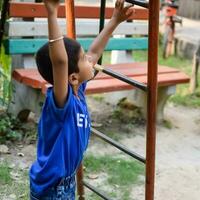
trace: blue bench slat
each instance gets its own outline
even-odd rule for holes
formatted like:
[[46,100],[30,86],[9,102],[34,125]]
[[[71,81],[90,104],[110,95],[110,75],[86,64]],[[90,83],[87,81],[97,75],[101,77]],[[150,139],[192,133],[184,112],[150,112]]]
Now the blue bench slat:
[[[6,39],[4,42],[5,47],[6,51],[6,54],[29,54],[36,53],[39,48],[48,41],[46,40],[48,39]],[[106,51],[117,50],[144,50],[148,48],[148,39],[147,37],[143,37],[141,38],[111,38],[108,43],[108,44],[105,49]],[[93,40],[92,38],[79,38],[77,39],[86,51],[87,50],[91,44]]]

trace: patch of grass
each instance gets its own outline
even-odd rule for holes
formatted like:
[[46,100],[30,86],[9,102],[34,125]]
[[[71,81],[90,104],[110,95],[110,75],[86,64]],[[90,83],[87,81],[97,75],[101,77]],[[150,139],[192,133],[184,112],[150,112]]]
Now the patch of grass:
[[[5,198],[10,196],[8,195],[15,195],[17,199],[24,200],[30,199],[29,198],[29,185],[28,172],[27,170],[21,171],[21,170],[16,168],[11,170],[6,163],[2,163],[4,170],[1,170],[1,164],[0,166],[0,178],[1,176],[0,183],[0,199],[7,199]],[[11,177],[10,173],[11,171],[18,174],[19,176],[17,180],[15,180]],[[6,177],[7,181],[6,180],[5,184],[2,184],[2,177]],[[2,171],[7,171],[3,173],[2,172]]]
[[163,119],[162,124],[165,128],[172,129],[173,126],[171,122],[167,120],[164,120]]
[[144,172],[141,166],[141,165],[136,164],[136,162],[123,160],[121,159],[115,159],[113,158],[107,161],[113,164],[108,164],[108,168],[109,176],[108,182],[111,184],[116,184],[120,186],[127,186],[131,184],[135,184],[137,182],[138,178],[138,176]]
[[134,51],[132,52],[133,60],[139,62],[143,62],[147,61],[148,56],[148,52],[147,51],[139,50],[138,51]]
[[[124,200],[126,199],[130,199],[130,190],[133,185],[139,182],[138,176],[143,175],[144,175],[144,167],[140,164],[134,161],[125,160],[120,158],[115,158],[112,156],[108,156],[96,157],[92,155],[87,155],[84,160],[84,165],[86,168],[86,175],[90,174],[91,173],[106,173],[108,177],[106,181],[106,182],[100,184],[103,186],[108,185],[108,188],[112,188],[114,186],[116,187],[114,188],[115,192],[108,193],[109,195],[113,197],[120,194],[120,195]],[[102,187],[99,184],[98,188]]]
[[191,107],[200,107],[200,92],[198,91],[194,92],[196,93],[191,94],[181,95],[182,94],[177,94],[171,97],[170,100],[171,101],[178,105],[181,105]]
[[111,63],[111,52],[107,51],[106,50],[103,54],[102,64],[107,64]]
[[11,171],[8,166],[7,162],[2,162],[4,163],[0,163],[0,178],[1,176],[0,181],[0,185],[3,184],[1,185],[9,184],[7,185],[11,184],[12,180],[10,176],[10,173]]
[[111,138],[116,141],[118,141],[122,138],[122,134],[118,134],[117,132],[109,130],[107,131],[105,130],[107,136]]
[[94,94],[92,95],[93,99],[94,99],[99,102],[101,102],[105,99],[104,98],[102,95],[98,94]]

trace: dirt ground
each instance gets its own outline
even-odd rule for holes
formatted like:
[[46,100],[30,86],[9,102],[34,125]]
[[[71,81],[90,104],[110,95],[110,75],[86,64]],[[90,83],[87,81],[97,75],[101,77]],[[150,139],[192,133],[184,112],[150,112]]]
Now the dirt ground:
[[[157,126],[156,165],[155,192],[155,200],[199,200],[200,192],[200,127],[200,109],[190,108],[168,104],[165,109],[165,119],[169,121],[172,127],[170,129],[160,125]],[[145,156],[145,127],[134,127],[131,134],[129,131],[129,135],[125,135],[121,140],[121,143],[135,151]],[[111,147],[100,146],[100,144],[92,144],[89,149],[89,151],[96,152],[103,154],[108,154],[108,152],[113,155],[119,153],[118,150],[115,150]],[[132,199],[136,200],[140,200],[144,199],[144,185],[132,188]]]
[[[171,104],[168,104],[165,109],[165,117],[171,124],[172,128],[167,128],[162,125],[157,125],[156,167],[155,198],[155,200],[199,200],[200,192],[200,132],[200,109],[188,108],[181,106],[175,106]],[[120,134],[120,142],[140,154],[145,155],[145,127],[141,125],[137,126],[131,125],[131,122],[127,124],[116,122],[110,116],[110,112],[112,111],[113,107],[99,100],[95,100],[89,97],[88,101],[92,117],[95,123],[100,123],[104,127]],[[28,169],[35,157],[36,148],[34,144],[26,145],[20,144],[15,148],[9,149],[10,154],[1,154],[0,160],[6,159],[10,160],[12,167],[17,166],[23,169]],[[94,153],[100,155],[110,154],[115,155],[119,155],[125,158],[124,155],[114,148],[107,145],[103,142],[96,140],[92,137],[88,151],[90,153]],[[133,187],[131,192],[132,200],[144,200],[144,185],[141,185]],[[126,130],[129,133],[123,134]],[[141,178],[144,183],[144,177]],[[22,157],[19,153],[23,153]]]

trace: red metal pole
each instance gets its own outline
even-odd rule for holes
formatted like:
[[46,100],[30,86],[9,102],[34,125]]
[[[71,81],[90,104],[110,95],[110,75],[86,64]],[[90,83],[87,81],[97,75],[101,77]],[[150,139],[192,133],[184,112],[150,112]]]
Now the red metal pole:
[[149,41],[148,50],[149,48],[148,55],[148,87],[147,110],[147,127],[146,150],[146,173],[145,196],[145,200],[153,200],[154,198],[154,191],[155,169],[155,158],[156,136],[156,118],[157,96],[157,81],[158,51],[158,47],[159,25],[159,0],[150,0],[149,3]]
[[76,39],[75,21],[74,4],[74,0],[65,0],[66,17],[67,26],[66,28],[67,32],[67,36],[71,38]]
[[78,200],[85,200],[84,196],[84,192],[83,177],[83,165],[81,164],[77,172],[77,188]]
[[[66,18],[67,27],[66,28],[67,32],[67,36],[71,38],[76,39],[75,21],[74,2],[74,0],[65,0]],[[83,177],[83,168],[82,164],[81,164],[78,170],[77,175],[77,191],[79,200],[84,200],[84,194]]]

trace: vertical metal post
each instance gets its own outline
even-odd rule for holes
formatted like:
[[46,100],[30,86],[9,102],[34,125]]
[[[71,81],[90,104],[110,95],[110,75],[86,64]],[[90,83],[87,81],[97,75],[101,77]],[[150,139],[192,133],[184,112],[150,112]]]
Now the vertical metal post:
[[85,194],[84,190],[83,179],[83,166],[81,162],[81,166],[80,164],[78,171],[77,172],[77,177],[76,175],[77,179],[77,188],[78,200],[85,200],[84,194]]
[[70,38],[76,39],[75,21],[74,5],[74,0],[65,0],[66,17],[67,28],[66,26],[67,33],[67,36]]
[[4,31],[4,27],[6,19],[7,11],[8,13],[9,0],[4,0],[2,6],[1,16],[0,23],[0,53],[1,51],[1,45],[3,37]]
[[158,46],[159,24],[159,0],[150,0],[149,3],[149,41],[148,50],[149,48],[148,55],[148,87],[147,110],[147,127],[146,150],[146,173],[145,196],[145,200],[153,200],[154,198],[154,190],[155,168],[155,157],[156,135],[156,117],[157,95],[157,82],[158,50]]
[[[66,18],[67,27],[66,28],[67,32],[67,36],[70,38],[76,39],[75,19],[74,4],[74,0],[65,0]],[[82,164],[81,164],[77,172],[77,191],[79,198],[79,200],[84,200],[84,194],[83,177],[83,168]]]
[[[104,27],[105,19],[105,14],[106,0],[101,0],[100,15],[100,19],[99,30],[99,34],[101,32]],[[100,64],[101,66],[102,60],[102,55],[98,62],[98,64]]]

